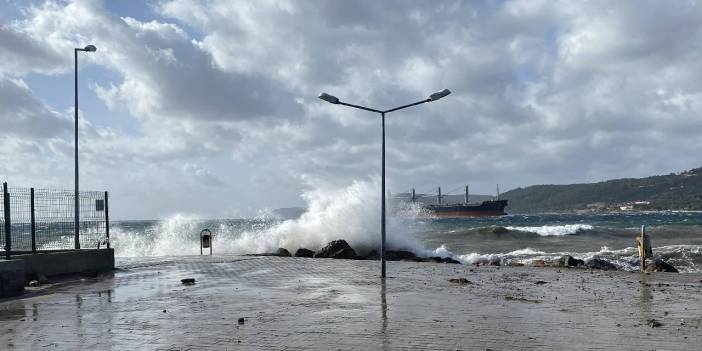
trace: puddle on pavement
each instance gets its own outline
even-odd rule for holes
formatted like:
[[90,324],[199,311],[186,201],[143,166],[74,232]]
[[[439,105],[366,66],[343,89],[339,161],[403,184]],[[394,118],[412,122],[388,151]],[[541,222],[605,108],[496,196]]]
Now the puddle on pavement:
[[0,321],[10,321],[19,320],[26,317],[25,311],[22,307],[22,309],[15,308],[12,308],[8,309],[0,309]]

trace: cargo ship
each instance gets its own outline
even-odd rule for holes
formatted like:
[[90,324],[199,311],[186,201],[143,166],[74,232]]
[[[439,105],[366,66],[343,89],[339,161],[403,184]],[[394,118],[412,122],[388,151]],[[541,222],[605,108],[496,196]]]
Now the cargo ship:
[[412,203],[419,202],[429,215],[440,217],[470,217],[493,216],[501,216],[506,215],[505,209],[508,204],[508,200],[500,199],[499,186],[497,188],[497,195],[493,200],[483,201],[480,203],[469,203],[469,189],[466,185],[464,199],[463,203],[458,203],[444,204],[443,198],[447,195],[442,195],[440,186],[436,198],[436,203],[430,204],[417,200],[428,196],[424,195],[417,196],[412,188],[411,199]]

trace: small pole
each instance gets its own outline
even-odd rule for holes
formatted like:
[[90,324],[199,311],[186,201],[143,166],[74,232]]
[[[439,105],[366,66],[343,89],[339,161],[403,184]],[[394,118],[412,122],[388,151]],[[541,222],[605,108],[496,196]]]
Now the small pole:
[[439,206],[442,202],[441,187],[438,187],[437,204],[439,204]]
[[30,187],[30,215],[31,237],[31,245],[32,253],[36,253],[36,233],[35,210],[35,189]]
[[639,252],[640,258],[640,269],[643,273],[646,269],[646,260],[649,255],[652,256],[652,252],[650,240],[647,235],[645,231],[645,225],[641,225],[641,235],[636,237],[636,241]]
[[414,204],[416,200],[416,195],[415,190],[416,189],[412,188],[412,203]]
[[466,206],[469,202],[469,186],[467,185],[465,187],[464,204],[465,202]]
[[105,204],[104,202],[105,210],[105,215],[106,235],[106,246],[108,250],[110,247],[110,233],[109,214],[108,197],[108,193],[106,190],[104,193],[104,198]]
[[3,182],[3,197],[4,215],[5,237],[5,259],[8,260],[10,259],[11,243],[11,226],[10,205],[10,201],[7,182]]

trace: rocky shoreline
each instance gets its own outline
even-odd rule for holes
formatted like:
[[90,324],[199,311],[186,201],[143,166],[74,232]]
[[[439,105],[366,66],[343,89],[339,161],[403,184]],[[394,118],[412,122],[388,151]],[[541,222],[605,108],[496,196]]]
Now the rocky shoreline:
[[[275,253],[251,254],[251,256],[267,256],[290,257],[321,258],[364,260],[379,260],[380,256],[377,250],[373,250],[365,255],[360,255],[343,239],[332,241],[317,251],[304,248],[300,248],[293,254],[285,248],[279,248]],[[534,260],[527,266],[537,267],[574,268],[613,271],[621,270],[618,266],[606,260],[596,257],[586,260],[577,259],[569,255],[565,255],[555,260]],[[421,257],[409,251],[403,250],[386,250],[385,257],[387,261],[399,261],[422,262],[461,264],[461,262],[450,257],[443,257],[435,256]],[[646,266],[646,272],[670,272],[679,273],[676,268],[658,257]],[[474,263],[475,266],[502,266],[502,262],[498,259],[482,263]],[[511,263],[507,266],[526,266],[522,263]]]

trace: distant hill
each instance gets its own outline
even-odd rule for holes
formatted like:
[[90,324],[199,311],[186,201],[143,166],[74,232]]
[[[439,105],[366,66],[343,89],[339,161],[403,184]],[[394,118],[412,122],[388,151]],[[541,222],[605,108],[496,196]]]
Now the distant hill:
[[587,184],[553,185],[539,185],[514,189],[502,194],[501,198],[510,200],[506,211],[510,213],[567,212],[576,211],[642,210],[702,210],[702,167],[677,174],[673,173],[665,175],[636,179],[631,178],[611,180],[602,182]]

